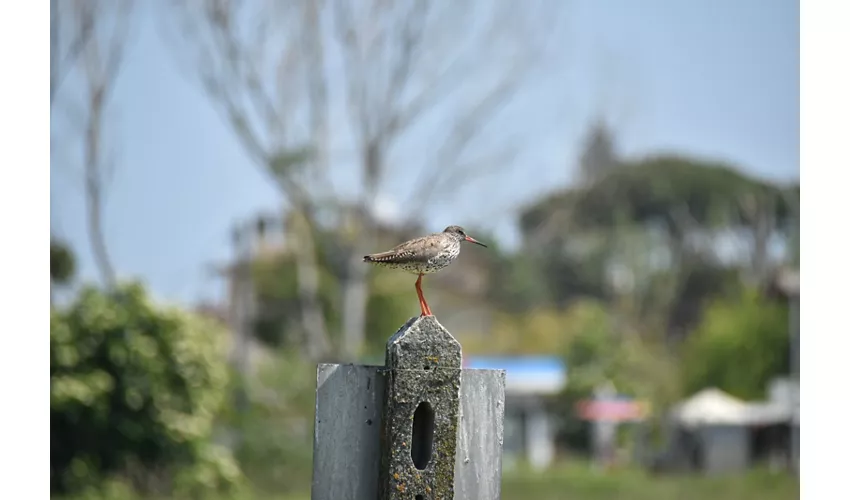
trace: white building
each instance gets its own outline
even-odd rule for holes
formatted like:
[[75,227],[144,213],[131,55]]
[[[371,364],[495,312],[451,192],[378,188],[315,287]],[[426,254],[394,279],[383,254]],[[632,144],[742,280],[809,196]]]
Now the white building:
[[798,434],[799,424],[799,384],[791,379],[779,378],[772,381],[768,388],[768,399],[764,401],[743,401],[715,388],[704,389],[674,407],[670,414],[672,445],[671,453],[676,460],[708,473],[734,472],[746,469],[756,460],[763,459],[776,468],[795,467],[797,458],[794,454],[797,447],[793,441]]

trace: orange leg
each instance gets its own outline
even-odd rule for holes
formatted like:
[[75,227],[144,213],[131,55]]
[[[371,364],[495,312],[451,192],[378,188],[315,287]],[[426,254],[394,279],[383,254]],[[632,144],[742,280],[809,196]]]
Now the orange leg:
[[418,278],[415,285],[417,292],[419,300],[421,311],[421,316],[429,316],[433,315],[424,297],[421,287],[422,274],[419,274]]

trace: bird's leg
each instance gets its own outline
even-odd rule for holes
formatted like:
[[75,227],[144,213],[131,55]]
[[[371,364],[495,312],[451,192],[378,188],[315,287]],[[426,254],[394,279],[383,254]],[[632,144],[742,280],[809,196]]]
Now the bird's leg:
[[421,311],[421,316],[431,316],[432,314],[429,307],[426,302],[422,291],[421,286],[422,274],[419,275],[415,284],[419,300]]
[[421,316],[425,316],[428,315],[428,311],[427,307],[421,287],[422,274],[419,274],[415,284],[416,289],[419,301],[421,312]]

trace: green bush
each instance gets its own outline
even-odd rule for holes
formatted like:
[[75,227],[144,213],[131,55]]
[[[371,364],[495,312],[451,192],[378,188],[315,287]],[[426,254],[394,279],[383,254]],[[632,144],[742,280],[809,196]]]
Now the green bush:
[[[259,316],[253,325],[253,332],[256,338],[271,348],[302,349],[304,334],[301,328],[301,304],[298,296],[297,275],[294,261],[288,254],[260,259],[254,264],[252,276],[259,305]],[[383,355],[386,338],[413,315],[416,302],[410,298],[411,283],[404,275],[381,269],[370,270],[369,283],[369,297],[367,306],[364,344],[358,347],[358,355]],[[320,264],[319,300],[332,343],[339,345],[338,333],[341,327],[340,308],[340,277],[334,274],[339,269],[334,269],[323,254]]]
[[260,366],[257,375],[246,381],[245,386],[248,400],[244,413],[234,410],[229,413],[230,427],[238,436],[238,444],[235,448],[236,457],[254,489],[269,495],[304,491],[309,489],[312,473],[312,444],[316,381],[316,366],[292,353],[284,351],[277,354]]
[[73,277],[76,269],[76,261],[72,250],[63,242],[57,240],[51,239],[50,246],[50,272],[51,280],[58,284],[68,284]]
[[[590,424],[575,414],[575,406],[580,400],[592,398],[595,388],[610,382],[618,394],[632,397],[649,404],[650,410],[648,424],[651,431],[656,432],[665,407],[677,399],[680,393],[679,380],[679,365],[673,354],[660,342],[654,339],[650,328],[635,322],[626,327],[615,311],[596,301],[575,302],[565,313],[562,331],[567,340],[563,353],[569,375],[569,382],[555,402],[555,411],[560,417],[560,437],[566,445],[574,451],[589,451],[590,441]],[[627,436],[630,431],[623,431]]]
[[178,309],[154,306],[139,284],[130,284],[108,294],[90,287],[83,289],[77,299],[67,310],[51,310],[50,354],[51,402],[51,490],[63,494],[98,491],[119,477],[141,491],[162,493],[176,491],[184,495],[213,490],[226,490],[240,484],[241,472],[227,450],[211,443],[214,421],[228,393],[228,374],[222,341],[222,332],[206,320]]
[[714,302],[706,309],[702,322],[686,343],[683,354],[683,373],[686,390],[691,393],[713,386],[741,398],[754,399],[762,397],[771,378],[789,373],[789,355],[788,312],[787,305],[762,297],[755,290],[745,290],[741,295]]

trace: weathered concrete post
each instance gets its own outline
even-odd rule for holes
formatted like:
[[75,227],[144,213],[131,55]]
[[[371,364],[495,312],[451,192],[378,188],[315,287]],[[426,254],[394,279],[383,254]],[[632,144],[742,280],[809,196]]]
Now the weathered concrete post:
[[501,370],[470,370],[461,368],[461,346],[434,317],[414,317],[388,340],[385,367],[322,364],[318,368],[312,494],[312,500],[368,499],[391,500],[497,500],[500,496],[501,462],[503,432],[505,372]]
[[457,430],[459,417],[462,355],[460,344],[431,316],[418,321],[412,319],[389,340],[386,353],[385,392],[382,426],[382,460],[380,474],[380,500],[454,498],[454,478]]

